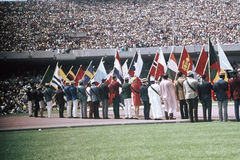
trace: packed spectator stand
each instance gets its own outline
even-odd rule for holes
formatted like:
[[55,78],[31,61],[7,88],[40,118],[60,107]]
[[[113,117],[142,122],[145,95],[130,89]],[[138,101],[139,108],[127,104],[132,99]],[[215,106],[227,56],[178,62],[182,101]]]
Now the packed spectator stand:
[[[208,36],[210,36],[214,45],[219,40],[221,44],[234,43],[239,43],[240,5],[238,0],[221,0],[215,1],[199,0],[133,0],[135,1],[126,0],[120,1],[116,0],[76,1],[58,0],[54,1],[1,2],[0,9],[0,31],[0,51],[11,51],[18,52],[32,50],[50,50],[62,53],[68,49],[103,49],[122,48],[126,49],[134,47],[154,47],[161,46],[206,44]],[[81,33],[83,32],[87,33],[85,37],[72,37],[68,33]]]

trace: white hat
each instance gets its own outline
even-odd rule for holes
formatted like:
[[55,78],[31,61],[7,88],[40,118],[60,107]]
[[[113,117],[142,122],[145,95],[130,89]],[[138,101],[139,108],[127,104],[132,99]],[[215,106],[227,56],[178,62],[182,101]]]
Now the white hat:
[[93,79],[92,78],[91,83],[94,83],[97,82]]
[[187,74],[187,76],[189,76],[193,75],[193,72],[192,71],[188,71]]
[[75,84],[75,81],[71,81],[71,84]]
[[150,79],[151,82],[154,82],[155,80],[155,78],[151,76]]
[[79,84],[84,82],[83,81],[82,79],[78,81]]

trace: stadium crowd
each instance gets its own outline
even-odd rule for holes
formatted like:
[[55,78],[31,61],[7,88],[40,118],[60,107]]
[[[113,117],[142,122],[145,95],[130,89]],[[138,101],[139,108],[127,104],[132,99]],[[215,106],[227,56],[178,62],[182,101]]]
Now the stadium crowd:
[[[55,1],[1,2],[0,9],[0,51],[8,51],[49,50],[60,52],[69,49],[99,49],[122,48],[126,50],[133,47],[154,47],[161,46],[206,44],[209,36],[214,44],[218,40],[222,43],[240,43],[239,29],[240,19],[239,1],[235,0],[231,0],[227,1],[223,0],[161,0],[132,0],[78,1],[55,0]],[[82,38],[69,36],[68,32],[86,32],[87,36]]]

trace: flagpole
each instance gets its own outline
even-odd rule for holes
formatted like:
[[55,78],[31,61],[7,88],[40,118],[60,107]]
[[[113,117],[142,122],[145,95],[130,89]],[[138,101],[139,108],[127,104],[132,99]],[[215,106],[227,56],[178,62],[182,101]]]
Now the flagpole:
[[[82,64],[81,64],[78,70],[76,75],[78,75],[78,71],[79,73],[81,66],[82,68]],[[75,80],[77,76],[75,76],[74,80],[75,82]]]
[[179,67],[181,60],[183,52],[185,46],[184,44],[182,50],[181,54],[178,65],[178,70],[179,72]]
[[[55,73],[57,67],[59,62],[57,62],[54,72]],[[53,79],[54,75],[53,73],[52,79]],[[51,80],[51,81],[52,81],[53,80]]]
[[208,64],[209,68],[208,66],[209,74],[209,80],[211,83],[211,79],[210,66],[210,37],[209,37],[208,50]]
[[137,50],[133,56],[131,63],[128,70],[130,70],[130,68],[132,65],[132,63],[137,52]]
[[[204,68],[204,70],[203,75],[204,73],[206,68],[208,63],[209,62],[207,62]],[[207,60],[208,61],[209,61],[209,56]],[[204,45],[203,45],[203,47],[206,47]],[[204,49],[204,48],[203,48],[203,49]]]
[[[202,54],[204,45],[203,46],[201,50],[201,52],[198,58],[198,59],[194,72],[195,72],[198,66],[198,64]],[[202,72],[202,74],[203,74],[203,73]]]
[[44,76],[43,76],[41,81],[39,85],[41,84],[46,75],[46,74],[50,67],[50,65],[49,65],[45,72]]
[[128,60],[127,58],[123,65],[128,62]]
[[158,52],[156,52],[156,54],[154,58],[150,69],[148,73],[147,78],[148,80],[149,75],[151,70],[156,57]]
[[92,60],[89,65],[85,71],[83,77],[84,77],[86,72],[92,63]]
[[155,78],[156,80],[156,75],[158,68],[158,62],[160,57],[161,47],[159,49],[159,57],[157,63],[157,65],[155,73]]
[[67,76],[70,72],[72,70],[73,66],[71,66],[71,67],[67,74],[66,75],[66,76],[63,81],[64,82],[66,80]]

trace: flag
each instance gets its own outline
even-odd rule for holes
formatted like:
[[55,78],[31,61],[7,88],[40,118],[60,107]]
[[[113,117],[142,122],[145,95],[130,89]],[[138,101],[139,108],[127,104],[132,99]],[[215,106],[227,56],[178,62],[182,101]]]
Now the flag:
[[157,67],[159,55],[158,51],[155,56],[154,60],[148,74],[149,77],[149,75],[155,77]]
[[168,74],[169,78],[173,80],[174,81],[176,77],[176,72],[177,74],[178,70],[177,62],[173,53],[174,49],[173,47],[172,50],[172,51],[169,58],[168,65],[166,73]]
[[166,62],[164,58],[162,48],[160,50],[158,61],[157,68],[155,76],[156,79],[159,79],[160,75],[162,78],[163,74],[165,74],[167,69]]
[[233,69],[226,56],[219,42],[217,45],[218,49],[219,59],[220,65],[220,69],[227,70],[233,70]]
[[128,68],[127,66],[128,58],[123,65],[122,68],[123,73],[123,77],[124,79],[128,77],[129,79]]
[[102,79],[103,79],[107,76],[106,69],[105,68],[102,60],[104,59],[102,58],[99,65],[97,70],[94,76],[94,80],[98,82],[100,85],[102,83]]
[[185,46],[183,46],[183,50],[181,54],[180,61],[179,59],[178,71],[182,72],[183,74],[187,76],[187,72],[190,70],[191,72],[192,70],[193,63],[191,58],[187,51],[186,52]]
[[84,75],[84,72],[81,66],[82,66],[82,64],[79,68],[74,80],[75,81],[75,85],[78,86],[78,81],[82,79]]
[[136,52],[138,58],[137,59],[137,63],[135,63],[135,69],[136,67],[135,73],[134,77],[135,76],[137,77],[137,81],[138,85],[142,86],[142,83],[140,78],[146,78],[148,74],[147,69],[146,71],[146,67],[143,62],[140,52],[138,53]]
[[86,86],[87,85],[89,81],[90,81],[93,76],[93,70],[92,61],[91,61],[86,71],[85,72],[85,73],[83,77],[83,82]]
[[105,78],[107,82],[107,83],[109,86],[112,80],[113,73],[114,69],[105,77]]
[[59,85],[62,89],[64,89],[62,73],[63,73],[62,69],[58,67],[58,62],[55,69],[55,71],[52,78],[51,85],[52,86],[56,89],[58,89]]
[[202,50],[199,56],[195,70],[195,74],[196,73],[200,75],[203,75],[205,71],[206,66],[208,61],[208,56],[204,49],[204,45],[202,48]]
[[212,44],[210,40],[210,37],[209,39],[209,49],[210,65],[210,80],[212,83],[217,81],[219,77],[220,68],[218,56],[215,50],[213,45]]
[[50,83],[50,82],[52,79],[54,71],[48,68],[50,68],[50,65],[49,65],[41,81],[40,85],[45,85],[45,83]]
[[136,68],[135,69],[138,58],[138,55],[136,51],[133,57],[132,60],[132,61],[130,65],[128,73],[130,74],[128,75],[132,75],[130,76],[134,77]]
[[71,81],[73,81],[75,78],[75,74],[70,70],[68,74],[67,73],[67,78]]
[[123,83],[123,80],[122,67],[120,59],[119,54],[120,53],[116,52],[115,57],[114,66],[114,70],[113,74],[117,76],[118,80],[122,83]]

